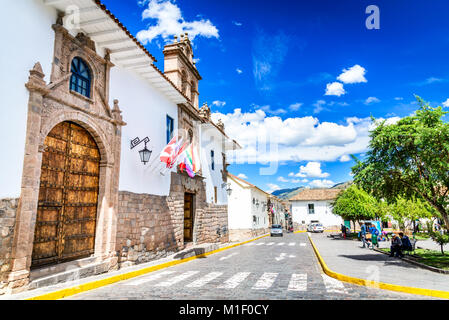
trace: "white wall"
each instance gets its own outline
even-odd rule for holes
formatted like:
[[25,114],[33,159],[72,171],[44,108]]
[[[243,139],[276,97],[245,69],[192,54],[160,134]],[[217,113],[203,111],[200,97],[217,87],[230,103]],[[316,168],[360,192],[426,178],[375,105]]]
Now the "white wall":
[[[222,156],[224,143],[223,142],[223,135],[214,127],[210,128],[210,125],[206,127],[202,124],[200,132],[201,140],[201,159],[202,173],[205,178],[206,186],[206,199],[208,203],[214,203],[215,199],[215,194],[214,187],[217,187],[217,204],[222,205],[226,205],[228,202],[228,196],[226,191],[226,187],[222,189],[223,180],[222,171],[224,168]],[[214,150],[214,159],[215,167],[212,171],[211,158],[211,150]]]
[[[264,228],[268,228],[269,226],[268,210],[267,206],[263,207],[263,202],[267,205],[268,199],[266,194],[256,189],[252,188],[251,191],[251,221],[253,221],[252,216],[256,216],[256,221],[253,227],[257,229]],[[253,199],[259,202],[259,206],[253,204]]]
[[[292,221],[301,224],[304,220],[306,225],[313,221],[318,221],[324,225],[325,227],[337,225],[338,227],[344,221],[340,216],[333,214],[331,204],[331,202],[327,201],[292,201]],[[314,204],[315,208],[315,214],[308,214],[308,204]]]
[[40,62],[45,74],[45,80],[49,82],[54,46],[54,32],[51,26],[56,22],[57,15],[56,11],[44,5],[42,0],[11,0],[2,2],[2,7],[0,11],[0,28],[2,32],[2,49],[0,53],[0,95],[2,99],[0,110],[0,198],[11,197],[19,197],[20,193],[25,141],[28,101],[28,91],[24,85],[28,80],[29,72],[36,62]]
[[[168,195],[170,190],[170,172],[166,171],[165,177],[160,174],[161,163],[159,159],[160,153],[167,144],[166,129],[166,115],[174,119],[174,130],[178,127],[178,118],[177,105],[169,101],[168,98],[154,88],[144,79],[136,74],[119,67],[115,67],[111,69],[110,86],[110,98],[111,106],[114,99],[118,99],[123,118],[127,125],[123,127],[122,138],[120,180],[119,190],[137,193],[143,193],[164,196]],[[140,161],[139,152],[145,147],[143,143],[131,150],[130,141],[139,136],[141,140],[148,136],[150,140],[147,148],[153,151],[150,162],[145,165]]]
[[231,186],[232,192],[228,200],[228,228],[233,230],[238,229],[252,229],[251,201],[251,191],[248,189],[242,188],[239,184],[235,183],[232,179],[228,178],[228,182]]

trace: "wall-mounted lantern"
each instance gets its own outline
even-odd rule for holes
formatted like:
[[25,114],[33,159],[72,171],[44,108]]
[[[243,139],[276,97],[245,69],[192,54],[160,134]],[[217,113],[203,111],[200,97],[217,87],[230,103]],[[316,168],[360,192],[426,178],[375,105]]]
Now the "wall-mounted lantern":
[[144,142],[145,144],[145,146],[143,150],[139,151],[140,158],[144,165],[149,162],[152,152],[151,150],[148,150],[147,145],[147,143],[151,140],[147,137],[142,140],[141,140],[137,137],[131,141],[131,150],[133,149],[141,143]]
[[229,196],[230,196],[232,192],[231,185],[230,183],[223,183],[222,186],[222,188],[227,188],[225,189],[228,195]]

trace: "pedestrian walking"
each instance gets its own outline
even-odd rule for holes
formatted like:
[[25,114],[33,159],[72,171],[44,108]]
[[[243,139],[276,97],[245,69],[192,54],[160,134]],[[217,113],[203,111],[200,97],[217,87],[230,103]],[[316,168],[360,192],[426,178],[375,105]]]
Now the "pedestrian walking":
[[372,245],[372,248],[373,250],[375,245],[378,249],[379,247],[378,239],[379,233],[378,229],[374,227],[374,229],[372,231],[371,241]]
[[391,242],[390,255],[390,257],[403,257],[402,250],[402,242],[400,238],[400,237],[395,234],[393,234]]
[[341,230],[343,238],[346,239],[346,226],[343,224],[341,224]]
[[360,233],[361,239],[363,243],[362,249],[363,248],[367,247],[365,246],[367,245],[369,249],[369,243],[367,243],[366,236],[366,225],[364,224],[361,225],[361,229]]

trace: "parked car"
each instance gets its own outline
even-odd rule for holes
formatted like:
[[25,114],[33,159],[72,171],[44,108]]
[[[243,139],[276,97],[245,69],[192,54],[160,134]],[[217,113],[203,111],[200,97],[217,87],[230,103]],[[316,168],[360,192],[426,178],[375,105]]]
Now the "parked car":
[[272,225],[270,233],[271,233],[271,237],[278,236],[283,237],[283,229],[281,225]]
[[307,228],[307,231],[311,232],[315,232],[322,233],[324,232],[324,226],[320,223],[311,223],[313,224],[309,224]]

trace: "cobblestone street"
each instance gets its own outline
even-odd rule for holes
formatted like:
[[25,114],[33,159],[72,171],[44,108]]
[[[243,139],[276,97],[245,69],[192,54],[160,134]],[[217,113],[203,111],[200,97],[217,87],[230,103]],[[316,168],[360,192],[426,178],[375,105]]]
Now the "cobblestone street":
[[363,287],[340,282],[323,274],[306,234],[285,234],[284,237],[272,238],[266,237],[250,243],[196,260],[87,292],[68,298],[75,300],[132,300],[136,299],[163,300],[274,300],[299,300],[308,299],[327,300],[418,299],[429,298]]

